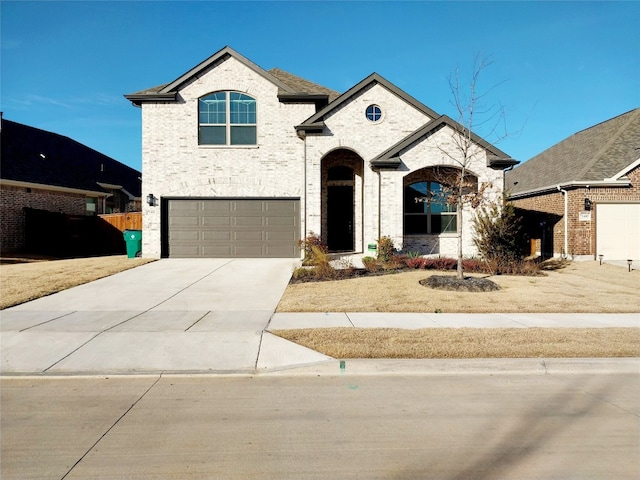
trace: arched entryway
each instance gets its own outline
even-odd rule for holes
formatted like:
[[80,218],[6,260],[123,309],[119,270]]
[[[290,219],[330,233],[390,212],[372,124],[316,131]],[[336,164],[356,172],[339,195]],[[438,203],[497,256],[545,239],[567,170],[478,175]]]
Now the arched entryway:
[[362,193],[363,159],[353,151],[345,149],[341,149],[330,152],[322,159],[322,239],[328,246],[330,252],[347,252],[358,250],[357,246],[361,244],[362,212]]

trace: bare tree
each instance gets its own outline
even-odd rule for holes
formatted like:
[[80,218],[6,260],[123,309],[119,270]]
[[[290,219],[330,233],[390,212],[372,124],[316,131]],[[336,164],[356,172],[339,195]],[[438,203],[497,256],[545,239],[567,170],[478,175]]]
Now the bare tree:
[[458,125],[453,125],[452,149],[438,143],[438,149],[458,168],[446,171],[446,178],[440,183],[444,185],[443,192],[448,204],[456,206],[457,258],[457,278],[464,280],[463,261],[463,208],[468,205],[475,209],[485,201],[487,191],[492,185],[484,183],[480,185],[469,173],[469,167],[478,156],[484,154],[484,150],[478,146],[478,139],[472,131],[479,129],[486,131],[489,125],[487,136],[495,139],[493,144],[506,137],[506,129],[501,135],[497,129],[504,126],[504,111],[500,106],[487,106],[485,102],[490,92],[494,90],[495,86],[484,92],[479,92],[479,80],[482,73],[492,64],[491,60],[477,53],[474,59],[472,73],[463,84],[458,67],[449,77],[448,81],[451,94],[451,101],[457,113],[456,121]]

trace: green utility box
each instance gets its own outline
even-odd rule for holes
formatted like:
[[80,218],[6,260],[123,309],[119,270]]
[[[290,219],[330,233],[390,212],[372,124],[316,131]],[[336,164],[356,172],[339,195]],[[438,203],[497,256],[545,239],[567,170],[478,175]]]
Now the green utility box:
[[368,246],[368,254],[372,256],[378,255],[377,254],[377,244],[375,243],[369,243]]
[[133,258],[141,256],[142,230],[125,230],[123,233],[126,246],[127,254],[128,258]]

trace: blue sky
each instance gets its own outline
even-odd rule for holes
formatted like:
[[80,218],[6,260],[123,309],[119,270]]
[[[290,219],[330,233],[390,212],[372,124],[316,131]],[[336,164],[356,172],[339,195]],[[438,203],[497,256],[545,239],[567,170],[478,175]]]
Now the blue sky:
[[[306,2],[188,2],[130,1],[16,2],[1,0],[1,107],[5,118],[70,137],[139,170],[141,163],[141,114],[122,95],[171,81],[227,45],[266,69],[277,67],[342,92],[375,71],[437,112],[456,118],[447,79],[457,67],[468,72],[477,53],[493,58],[493,64],[482,72],[478,88],[491,91],[486,102],[505,107],[507,129],[513,133],[496,146],[523,162],[573,133],[640,106],[640,3],[634,2]],[[492,137],[479,126],[475,132],[493,141]]]

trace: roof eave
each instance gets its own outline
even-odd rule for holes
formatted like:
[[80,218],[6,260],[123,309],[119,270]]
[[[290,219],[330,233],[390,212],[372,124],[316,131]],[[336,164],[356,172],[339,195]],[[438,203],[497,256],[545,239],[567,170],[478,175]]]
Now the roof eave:
[[125,98],[129,100],[132,104],[136,106],[140,106],[144,103],[169,102],[175,102],[177,98],[177,92],[168,92],[170,93],[146,94],[136,94],[124,95]]
[[296,132],[315,133],[321,133],[324,131],[325,123],[323,122],[317,122],[313,123],[306,123],[299,125],[295,126]]
[[278,94],[278,98],[280,102],[285,103],[307,103],[328,102],[329,96],[325,94],[315,94],[296,93],[292,94]]
[[502,170],[513,167],[519,164],[520,162],[512,158],[507,158],[492,156],[487,155],[487,167],[496,170]]
[[402,162],[399,156],[384,158],[378,158],[370,161],[370,166],[375,169],[395,169],[399,168]]
[[511,200],[549,193],[558,191],[561,189],[568,189],[598,187],[603,188],[612,187],[614,188],[627,187],[631,186],[631,181],[627,178],[620,178],[619,180],[611,181],[612,180],[592,181],[578,181],[564,182],[556,184],[528,190],[507,195],[510,200]]
[[103,197],[107,197],[111,195],[103,191],[92,190],[77,188],[48,184],[42,184],[38,183],[7,179],[0,179],[0,184],[8,186],[39,189],[66,193],[79,194],[90,196]]

